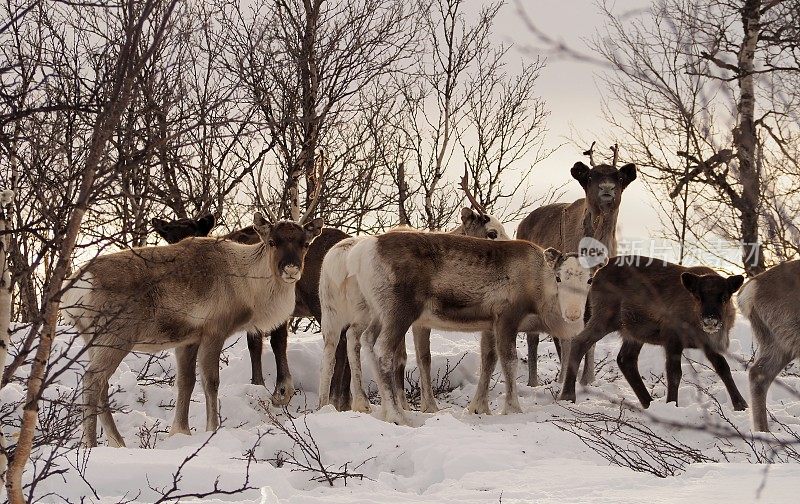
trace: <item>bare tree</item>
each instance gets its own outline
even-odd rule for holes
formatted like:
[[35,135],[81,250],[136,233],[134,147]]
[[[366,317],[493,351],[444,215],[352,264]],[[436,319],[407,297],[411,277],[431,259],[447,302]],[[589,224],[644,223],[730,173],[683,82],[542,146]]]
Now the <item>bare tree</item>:
[[[609,32],[593,46],[614,69],[604,80],[613,91],[611,102],[621,104],[626,116],[611,120],[627,134],[626,146],[645,170],[657,199],[680,198],[678,204],[662,203],[668,214],[677,215],[672,224],[682,242],[688,232],[700,240],[715,236],[741,243],[741,260],[738,264],[750,275],[763,271],[770,255],[784,256],[787,247],[770,246],[778,233],[797,241],[791,208],[796,204],[796,185],[785,175],[787,166],[796,173],[796,141],[799,121],[787,111],[786,103],[794,103],[799,67],[797,53],[797,2],[744,0],[733,2],[710,0],[672,0],[655,2],[646,18],[628,19],[616,15],[608,3],[603,6]],[[775,82],[789,82],[795,90],[777,93]]]
[[[164,4],[157,0],[148,0],[144,2],[128,2],[121,4],[119,9],[106,9],[101,6],[92,11],[83,10],[83,6],[70,6],[63,19],[79,23],[99,23],[94,27],[107,29],[92,33],[109,33],[104,46],[94,38],[92,46],[96,51],[87,53],[95,63],[100,85],[98,95],[94,97],[97,112],[92,121],[91,133],[86,142],[85,156],[75,162],[76,168],[69,182],[75,186],[74,199],[66,202],[65,221],[53,230],[53,237],[48,246],[55,249],[55,263],[44,287],[44,295],[39,317],[41,328],[33,327],[27,338],[36,340],[36,353],[26,385],[26,398],[17,443],[10,454],[6,482],[9,500],[13,503],[25,503],[22,475],[32,451],[41,395],[44,389],[50,352],[56,328],[62,283],[68,272],[84,215],[91,209],[95,196],[98,177],[104,173],[107,146],[123,113],[131,101],[136,78],[167,29],[170,15],[177,1]],[[34,64],[44,66],[47,62],[34,60]],[[91,38],[88,30],[84,32],[85,40]],[[152,31],[146,32],[145,25]]]

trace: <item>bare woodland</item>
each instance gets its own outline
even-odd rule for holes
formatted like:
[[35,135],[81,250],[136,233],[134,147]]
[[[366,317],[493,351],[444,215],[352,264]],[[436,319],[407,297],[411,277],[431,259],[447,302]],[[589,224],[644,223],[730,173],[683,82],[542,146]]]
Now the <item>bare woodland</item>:
[[[535,89],[546,60],[493,42],[490,38],[501,2],[482,5],[478,17],[467,13],[464,0],[210,0],[7,0],[0,4],[0,191],[6,190],[0,212],[0,327],[4,332],[2,385],[24,383],[25,398],[0,404],[1,466],[10,503],[36,502],[38,483],[65,470],[67,453],[79,445],[79,399],[58,393],[58,380],[81,364],[78,341],[54,344],[63,284],[73,266],[107,252],[158,243],[150,228],[151,217],[186,218],[212,213],[227,232],[249,225],[254,210],[276,208],[282,217],[298,219],[321,186],[315,215],[348,234],[375,233],[399,224],[433,230],[452,227],[464,202],[456,186],[465,166],[477,204],[507,222],[516,221],[543,202],[533,193],[535,167],[549,156],[545,141],[549,111]],[[592,40],[593,53],[583,54],[561,46],[532,23],[530,34],[544,55],[586,58],[604,70],[610,137],[599,142],[618,145],[626,162],[636,163],[661,206],[666,232],[679,243],[695,242],[713,254],[717,238],[742,243],[741,261],[729,266],[753,275],[800,252],[800,49],[800,3],[796,0],[658,0],[641,16],[622,16],[603,3],[608,29]],[[179,495],[177,483],[164,499]],[[581,132],[598,139],[603,132]]]

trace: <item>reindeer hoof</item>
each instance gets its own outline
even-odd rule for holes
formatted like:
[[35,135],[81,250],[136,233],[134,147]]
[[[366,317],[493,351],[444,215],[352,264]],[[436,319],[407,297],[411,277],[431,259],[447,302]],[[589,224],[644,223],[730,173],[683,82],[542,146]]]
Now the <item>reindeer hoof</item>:
[[273,394],[272,393],[271,401],[274,406],[283,406],[288,405],[295,392],[295,387],[291,384],[286,384],[277,386]]
[[743,411],[747,409],[748,408],[748,404],[744,399],[740,399],[733,402],[734,410],[737,411]]
[[371,413],[371,406],[368,401],[354,400],[352,404],[352,410],[356,412],[365,413]]
[[481,414],[486,415],[491,415],[491,411],[487,402],[473,403],[472,402],[468,405],[467,409],[469,413],[479,415]]
[[174,425],[170,428],[168,435],[168,436],[172,436],[178,434],[189,435],[190,437],[191,433],[189,427],[182,427]]
[[423,404],[421,411],[424,413],[436,413],[440,410],[435,402],[431,403],[433,404]]
[[501,414],[505,415],[510,414],[515,414],[523,412],[521,407],[518,402],[514,401],[516,402],[510,403],[506,403],[503,408]]
[[574,391],[572,392],[567,392],[563,391],[559,394],[558,399],[560,401],[569,401],[575,403],[576,401],[576,395]]

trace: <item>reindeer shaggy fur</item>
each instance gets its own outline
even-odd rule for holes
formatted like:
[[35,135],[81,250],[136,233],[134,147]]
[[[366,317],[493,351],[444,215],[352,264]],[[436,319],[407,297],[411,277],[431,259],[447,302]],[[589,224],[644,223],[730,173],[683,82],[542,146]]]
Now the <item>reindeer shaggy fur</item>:
[[[533,242],[543,247],[553,247],[569,253],[580,253],[579,244],[584,237],[590,237],[604,245],[609,253],[607,257],[616,255],[617,246],[616,233],[617,218],[623,190],[636,178],[636,165],[628,164],[618,169],[614,166],[600,165],[589,167],[579,161],[571,168],[571,174],[581,185],[585,192],[586,196],[572,203],[558,203],[544,206],[535,210],[521,221],[515,237]],[[537,360],[539,337],[537,332],[527,331],[528,355],[528,386],[538,386]],[[587,351],[581,383],[586,384],[594,380],[594,353],[593,348]],[[565,353],[559,346],[559,340],[554,340],[563,360]]]
[[[559,303],[557,273],[565,259],[555,250],[544,250],[525,241],[494,241],[435,233],[408,233],[388,233],[359,240],[347,256],[348,275],[354,276],[372,318],[364,337],[368,357],[374,366],[386,419],[399,424],[407,424],[404,412],[404,393],[396,377],[406,332],[413,323],[442,330],[482,331],[481,345],[482,359],[481,376],[478,392],[470,405],[471,411],[488,413],[487,391],[489,379],[499,354],[506,381],[506,402],[503,413],[520,411],[515,382],[516,353],[515,348],[516,331],[524,317],[537,314],[541,326],[566,339],[580,331],[581,321],[566,322],[561,313],[581,312],[586,298],[580,299],[574,308],[562,309]],[[586,269],[582,278],[570,278],[570,284],[589,283],[590,272]]]
[[140,248],[101,256],[78,269],[66,283],[62,303],[63,314],[81,334],[89,347],[90,362],[84,376],[84,444],[91,447],[97,443],[96,424],[98,414],[112,445],[124,446],[124,441],[116,427],[108,405],[108,379],[125,356],[132,350],[154,351],[175,347],[178,364],[176,413],[171,433],[189,433],[188,406],[195,380],[194,360],[199,358],[206,401],[206,429],[217,429],[217,393],[219,382],[219,357],[225,340],[234,332],[245,329],[271,330],[287,320],[295,306],[295,284],[302,274],[304,256],[311,241],[321,232],[322,220],[317,218],[304,226],[284,221],[271,225],[259,214],[255,214],[254,227],[263,241],[253,246],[210,238],[191,238],[169,246]]
[[624,341],[617,358],[620,369],[645,409],[653,401],[638,372],[638,356],[644,343],[665,347],[667,380],[667,402],[677,402],[681,371],[681,356],[684,348],[701,348],[727,388],[735,409],[740,410],[747,407],[732,378],[729,367],[723,355],[729,344],[729,332],[736,316],[731,297],[742,286],[743,277],[739,275],[724,278],[709,268],[701,266],[685,267],[641,256],[615,257],[595,275],[589,294],[591,315],[583,331],[575,338],[560,399],[575,401],[575,384],[578,366],[583,355],[592,345],[610,333],[618,330]]
[[[321,265],[324,256],[333,245],[349,235],[332,228],[323,228],[320,235],[311,244],[306,255],[303,274],[296,286],[296,303],[292,315],[296,317],[312,317],[321,322],[321,309],[318,291]],[[288,340],[288,322],[272,330],[269,337],[276,364],[276,383],[271,402],[277,406],[287,404],[294,394],[294,387],[287,356]],[[207,215],[198,219],[181,219],[170,221],[153,218],[152,223],[155,231],[171,245],[191,236],[205,236],[213,229],[215,222],[213,215]],[[350,374],[346,357],[345,337],[342,333],[337,350],[337,366],[333,384],[338,400],[337,407],[351,403],[348,391]],[[251,364],[251,384],[264,385],[262,366],[263,334],[257,331],[252,331],[247,333],[247,341]],[[220,237],[246,244],[259,244],[260,238],[251,225]]]
[[797,293],[800,289],[800,261],[795,260],[778,265],[750,279],[743,287],[738,296],[738,305],[743,315],[750,320],[754,338],[758,345],[754,363],[749,370],[749,375],[752,409],[753,430],[769,432],[766,403],[769,387],[780,372],[794,359],[800,359],[800,308],[797,301]]
[[[342,331],[347,331],[348,358],[351,372],[350,389],[353,400],[352,409],[359,411],[369,411],[369,404],[362,387],[360,360],[360,335],[369,327],[370,317],[355,280],[347,276],[346,264],[349,251],[363,236],[342,241],[333,247],[324,259],[320,281],[320,297],[322,304],[323,319],[322,330],[325,343],[320,379],[320,407],[332,401],[335,405],[341,403],[333,393],[328,394],[334,374],[334,353],[336,343],[335,334]],[[416,356],[420,374],[421,408],[426,412],[439,411],[434,397],[431,378],[430,328],[415,323],[412,328]],[[464,207],[461,212],[462,225],[446,234],[501,240],[509,240],[504,228],[496,217]],[[403,345],[395,378],[402,386],[407,356]],[[417,232],[413,228],[399,227],[389,232]]]

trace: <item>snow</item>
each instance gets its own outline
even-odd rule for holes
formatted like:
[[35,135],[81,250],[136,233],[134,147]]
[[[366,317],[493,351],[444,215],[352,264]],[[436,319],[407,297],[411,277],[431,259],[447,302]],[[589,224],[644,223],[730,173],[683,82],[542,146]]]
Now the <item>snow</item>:
[[[655,400],[648,412],[630,412],[626,416],[644,423],[660,436],[686,444],[715,462],[693,463],[676,476],[663,478],[610,464],[598,452],[556,423],[584,414],[619,415],[618,399],[637,405],[633,392],[621,376],[614,361],[620,342],[614,334],[598,343],[597,360],[605,358],[594,385],[579,388],[577,405],[555,402],[558,386],[554,381],[558,365],[551,341],[540,343],[540,378],[545,386],[526,387],[527,368],[520,358],[517,375],[524,414],[499,416],[503,388],[498,371],[490,395],[493,416],[469,415],[464,409],[475,390],[479,366],[477,334],[435,333],[431,337],[433,381],[447,370],[453,391],[438,399],[441,411],[436,414],[411,413],[414,428],[381,422],[379,405],[369,414],[338,412],[329,407],[316,411],[322,337],[315,331],[290,336],[289,361],[298,392],[288,408],[300,430],[311,432],[327,467],[346,467],[365,476],[334,483],[311,481],[312,474],[267,462],[280,450],[299,453],[289,438],[271,425],[268,410],[285,425],[290,425],[285,413],[268,405],[275,377],[274,359],[266,344],[263,359],[267,388],[249,385],[250,365],[244,335],[232,337],[221,372],[220,405],[223,426],[211,439],[205,431],[204,397],[199,379],[189,414],[193,435],[166,436],[172,418],[173,390],[169,385],[140,382],[136,376],[149,359],[147,355],[130,355],[112,377],[113,402],[124,410],[114,416],[129,448],[98,447],[89,452],[83,478],[75,467],[42,483],[36,493],[58,495],[75,501],[86,495],[88,502],[153,502],[159,495],[151,489],[171,486],[173,473],[185,458],[209,441],[183,469],[179,492],[209,491],[218,479],[220,488],[235,488],[242,483],[247,467],[246,453],[263,434],[250,469],[250,485],[260,488],[238,494],[209,497],[202,502],[335,503],[435,502],[440,503],[557,503],[696,502],[796,502],[800,489],[800,472],[794,463],[754,464],[760,458],[740,440],[727,443],[696,427],[724,424],[711,397],[700,390],[705,388],[718,400],[727,419],[742,432],[749,434],[749,412],[733,412],[725,388],[698,351],[686,351],[678,406],[664,404],[665,385],[662,349],[645,346],[639,368]],[[796,362],[782,377],[786,387],[772,386],[767,407],[780,421],[800,432],[800,384]],[[730,362],[738,388],[748,397],[745,363],[753,354],[749,325],[740,317],[732,335]],[[67,372],[51,394],[68,393],[77,386],[77,374]],[[141,448],[140,428],[155,426],[160,430],[147,443],[156,448]],[[23,389],[12,383],[3,392],[3,401],[20,400]],[[158,376],[175,363],[171,354],[158,365],[151,364],[151,375]],[[413,343],[408,335],[409,370],[414,370]],[[518,355],[525,355],[524,337],[518,339]],[[649,417],[688,426],[683,427],[653,422]],[[788,436],[781,427],[772,423],[776,436]],[[365,384],[371,380],[371,371],[365,363]],[[80,452],[69,456],[79,468]],[[99,497],[94,497],[85,481],[89,481]]]

